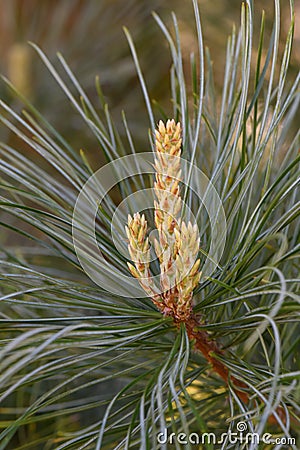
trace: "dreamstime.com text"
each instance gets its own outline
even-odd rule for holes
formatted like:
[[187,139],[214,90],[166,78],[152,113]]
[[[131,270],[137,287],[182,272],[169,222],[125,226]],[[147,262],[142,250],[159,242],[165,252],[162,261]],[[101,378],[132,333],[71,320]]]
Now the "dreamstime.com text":
[[296,446],[296,439],[293,437],[274,437],[269,433],[265,433],[262,435],[248,431],[246,422],[238,422],[236,428],[235,432],[229,430],[225,433],[223,433],[219,436],[212,432],[198,433],[194,432],[187,434],[183,432],[177,433],[173,432],[169,433],[167,429],[157,434],[157,440],[158,444],[167,444],[174,445],[178,444],[185,445],[189,444],[193,445],[208,444],[222,444],[226,442],[230,444],[242,443],[251,444],[258,444],[262,443],[264,444],[283,445],[287,448],[291,448],[291,446]]

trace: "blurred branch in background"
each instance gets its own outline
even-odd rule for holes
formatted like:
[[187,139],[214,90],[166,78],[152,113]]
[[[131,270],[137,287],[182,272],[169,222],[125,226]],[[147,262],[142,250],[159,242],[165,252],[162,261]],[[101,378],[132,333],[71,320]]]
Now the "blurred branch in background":
[[[162,1],[141,2],[137,0],[96,1],[42,0],[1,0],[0,34],[1,72],[7,75],[22,93],[31,97],[37,107],[52,121],[54,126],[58,124],[72,135],[79,128],[77,120],[68,108],[63,95],[57,91],[56,86],[34,52],[28,45],[28,40],[38,44],[52,61],[58,51],[62,53],[78,77],[83,87],[91,97],[96,97],[95,76],[99,77],[112,111],[117,110],[116,117],[125,106],[129,116],[133,116],[137,103],[142,97],[136,93],[139,89],[134,67],[122,28],[124,24],[131,29],[138,45],[153,91],[160,96],[162,74],[168,72],[169,62],[162,59],[158,65],[154,65],[154,52],[159,46],[160,36],[151,15],[151,10],[160,8]],[[77,146],[82,139],[76,134]],[[135,131],[140,128],[136,123]]]

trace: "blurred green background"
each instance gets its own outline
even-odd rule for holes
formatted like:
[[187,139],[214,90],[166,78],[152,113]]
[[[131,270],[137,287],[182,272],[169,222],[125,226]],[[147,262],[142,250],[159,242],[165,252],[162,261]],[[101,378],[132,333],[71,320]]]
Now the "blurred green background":
[[[136,45],[151,96],[167,109],[170,108],[169,79],[170,59],[166,43],[151,13],[155,10],[167,24],[171,25],[171,10],[176,13],[180,27],[186,73],[189,81],[190,52],[197,52],[196,36],[192,2],[188,0],[174,0],[170,2],[163,0],[71,0],[0,0],[0,72],[9,78],[59,130],[71,141],[75,148],[91,145],[90,152],[96,144],[89,141],[90,137],[86,136],[80,120],[68,105],[63,94],[37,56],[27,42],[32,41],[40,46],[52,62],[57,51],[61,52],[91,98],[98,102],[95,86],[95,77],[99,76],[104,94],[116,123],[121,123],[121,110],[125,110],[135,139],[143,146],[145,142],[145,126],[149,127],[139,84],[126,39],[122,27],[126,26],[132,34]],[[239,27],[241,4],[241,0],[203,0],[199,2],[205,45],[209,47],[214,65],[214,75],[218,89],[221,91],[225,60],[226,38],[235,23]],[[254,0],[255,11],[254,18],[255,26],[259,31],[262,9],[266,11],[266,44],[271,32],[274,12],[273,0]],[[281,1],[281,28],[282,39],[285,40],[290,21],[289,12],[289,1]],[[296,70],[299,65],[300,28],[296,23],[295,49],[292,64]],[[6,89],[2,84],[0,93],[1,97],[12,102]],[[296,12],[300,13],[300,2],[296,2]]]

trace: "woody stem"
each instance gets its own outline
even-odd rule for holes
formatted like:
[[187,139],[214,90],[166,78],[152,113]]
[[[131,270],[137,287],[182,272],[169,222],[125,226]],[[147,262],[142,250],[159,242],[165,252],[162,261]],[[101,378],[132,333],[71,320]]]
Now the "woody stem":
[[[218,359],[213,355],[222,355],[223,351],[220,349],[215,341],[210,339],[209,334],[203,330],[199,330],[199,324],[197,320],[194,316],[191,316],[183,322],[185,326],[189,340],[194,342],[195,348],[202,353],[202,354],[211,365],[215,372],[225,381],[228,386],[229,379],[234,386],[235,392],[243,403],[247,404],[249,401],[249,395],[244,390],[247,386],[247,385],[235,377],[230,375],[227,367]],[[276,412],[283,422],[286,423],[286,413],[280,405],[276,410]],[[277,420],[273,413],[267,421],[271,424],[276,424]],[[181,324],[174,320],[177,327]],[[293,417],[291,421],[294,421]]]
[[229,379],[234,385],[235,390],[239,398],[245,403],[249,401],[248,395],[243,389],[247,387],[245,383],[242,382],[233,376],[230,376],[228,369],[215,355],[222,355],[223,353],[215,341],[210,339],[209,334],[205,331],[198,328],[199,324],[194,316],[192,316],[184,322],[188,337],[190,341],[194,341],[194,345],[197,350],[201,352],[206,359],[212,366],[215,372],[228,384]]

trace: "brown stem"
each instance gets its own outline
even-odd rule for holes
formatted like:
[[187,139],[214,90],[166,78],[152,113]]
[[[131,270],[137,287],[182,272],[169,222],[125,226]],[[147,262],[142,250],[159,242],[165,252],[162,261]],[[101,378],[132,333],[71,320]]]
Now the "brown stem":
[[[230,380],[234,387],[236,393],[240,399],[246,404],[249,402],[249,395],[243,390],[248,387],[246,384],[229,374],[228,368],[218,359],[213,355],[223,355],[224,353],[217,344],[216,341],[212,340],[207,332],[199,329],[199,322],[195,316],[189,315],[191,316],[183,321],[178,321],[173,317],[174,322],[177,327],[179,327],[181,322],[185,324],[186,329],[189,340],[194,342],[195,348],[203,354],[203,355],[212,366],[214,370],[227,384]],[[283,407],[279,406],[276,411],[277,414],[285,425],[286,423],[286,413]],[[271,424],[277,424],[277,418],[272,414],[267,421]],[[299,424],[292,416],[291,418],[292,422]]]
[[[225,381],[227,386],[230,382],[233,386],[235,392],[241,401],[245,404],[249,404],[249,394],[244,390],[247,389],[247,384],[238,379],[234,376],[229,374],[229,371],[223,362],[218,359],[218,355],[222,356],[224,352],[218,345],[215,340],[211,339],[207,332],[199,328],[201,323],[191,310],[185,312],[185,314],[179,314],[182,312],[177,308],[177,304],[172,297],[162,302],[152,298],[153,302],[165,316],[172,317],[173,321],[177,328],[180,328],[180,324],[184,324],[186,329],[189,340],[193,343],[195,347],[206,359],[211,365],[214,371]],[[285,425],[287,421],[286,413],[283,407],[280,406],[276,409],[276,413]],[[278,422],[273,413],[267,421],[271,424],[277,424]],[[290,420],[299,426],[299,422],[291,415]]]
[[244,403],[248,403],[249,399],[248,395],[243,389],[248,386],[233,376],[229,376],[228,368],[218,359],[213,355],[222,355],[223,351],[219,348],[216,342],[210,339],[209,335],[206,331],[200,330],[199,331],[197,319],[192,316],[184,322],[188,336],[190,341],[194,341],[195,348],[201,352],[208,362],[210,362],[215,372],[228,384],[229,379],[233,383],[236,392],[238,396]]

